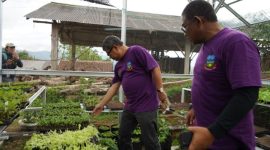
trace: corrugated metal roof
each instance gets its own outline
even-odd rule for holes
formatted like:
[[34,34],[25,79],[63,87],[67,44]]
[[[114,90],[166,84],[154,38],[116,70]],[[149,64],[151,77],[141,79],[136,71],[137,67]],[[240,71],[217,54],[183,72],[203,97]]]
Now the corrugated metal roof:
[[83,0],[86,1],[99,4],[110,6],[114,6],[110,4],[108,0]]
[[[90,24],[102,25],[118,27],[121,27],[121,10],[115,9],[109,9],[93,7],[85,6],[81,6],[65,4],[56,3],[52,2],[26,15],[26,18],[42,19],[55,20],[71,22]],[[128,28],[144,30],[158,31],[181,32],[181,16],[174,16],[154,14],[128,11],[127,14],[127,26]]]

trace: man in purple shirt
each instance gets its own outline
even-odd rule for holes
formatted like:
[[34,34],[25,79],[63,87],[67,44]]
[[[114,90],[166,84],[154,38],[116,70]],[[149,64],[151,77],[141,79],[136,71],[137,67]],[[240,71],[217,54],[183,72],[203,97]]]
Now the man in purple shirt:
[[253,124],[253,114],[252,109],[258,97],[258,92],[261,85],[260,72],[260,58],[258,49],[255,43],[243,33],[229,28],[222,28],[219,24],[214,10],[210,4],[203,0],[196,0],[189,3],[182,12],[182,29],[185,33],[187,38],[195,44],[202,44],[194,69],[194,75],[192,87],[192,107],[187,116],[187,121],[188,125],[196,125],[188,129],[194,134],[189,148],[190,150],[205,149],[229,150],[244,149],[252,150],[255,149],[255,138]]
[[103,49],[107,54],[111,58],[118,61],[115,67],[113,81],[112,85],[100,103],[94,108],[93,113],[97,115],[103,110],[104,105],[106,105],[117,92],[121,84],[122,85],[126,98],[124,106],[124,110],[121,118],[119,136],[119,150],[128,150],[132,149],[131,134],[138,124],[142,132],[142,140],[147,150],[160,150],[160,146],[157,133],[157,111],[160,101],[163,109],[167,108],[169,104],[167,96],[163,89],[160,68],[158,64],[145,48],[136,45],[134,46],[128,47],[117,37],[112,35],[106,37],[103,42]]

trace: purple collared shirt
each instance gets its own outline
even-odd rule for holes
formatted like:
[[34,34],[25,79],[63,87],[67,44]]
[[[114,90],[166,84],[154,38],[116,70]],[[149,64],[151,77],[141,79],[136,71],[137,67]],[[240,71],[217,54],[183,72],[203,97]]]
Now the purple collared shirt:
[[[198,126],[202,126],[207,127],[214,122],[226,106],[232,97],[234,89],[252,86],[261,86],[260,69],[260,58],[258,49],[254,42],[248,38],[245,34],[235,30],[224,28],[211,39],[202,45],[194,69],[194,77],[192,87],[192,101]],[[239,140],[246,144],[251,149],[255,149],[255,138],[253,124],[253,111],[250,111],[237,125],[230,130],[228,135],[218,140],[215,140],[211,148],[216,149],[221,149],[221,147],[227,150],[232,150],[236,148],[235,139]]]
[[158,107],[158,99],[155,85],[152,79],[152,70],[156,67],[158,67],[158,64],[152,56],[148,52],[145,48],[137,45],[129,47],[126,53],[122,59],[118,61],[115,67],[114,73],[115,75],[113,79],[113,83],[121,82],[126,98],[125,102],[124,109],[133,112],[144,112],[156,110]]

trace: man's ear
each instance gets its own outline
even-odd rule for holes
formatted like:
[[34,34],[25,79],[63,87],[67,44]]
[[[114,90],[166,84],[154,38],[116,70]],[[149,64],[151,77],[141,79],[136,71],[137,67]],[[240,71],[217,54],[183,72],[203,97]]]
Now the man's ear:
[[194,16],[194,20],[196,20],[196,23],[200,24],[204,24],[205,22],[205,18],[203,17],[198,16]]

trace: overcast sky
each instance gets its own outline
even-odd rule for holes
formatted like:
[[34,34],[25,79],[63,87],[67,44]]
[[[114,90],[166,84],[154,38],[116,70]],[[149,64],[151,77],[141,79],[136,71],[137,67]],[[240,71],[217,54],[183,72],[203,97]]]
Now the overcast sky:
[[[33,23],[33,20],[26,20],[25,15],[41,7],[46,4],[51,2],[52,0],[6,0],[3,4],[3,22],[2,47],[8,42],[13,42],[17,47],[17,49],[24,49],[34,51],[41,51],[43,50],[50,51],[50,43],[51,25],[38,23]],[[189,1],[187,0],[127,0],[127,9],[131,11],[136,11],[154,13],[173,15],[180,16],[183,9]],[[243,3],[236,4],[235,7],[239,7],[238,12],[242,14],[249,12],[256,11],[260,9],[270,8],[269,0],[242,0],[246,2],[244,6]],[[83,5],[102,7],[101,5],[94,4],[90,3],[80,0],[54,0],[56,2]],[[110,0],[110,3],[120,9],[122,8],[122,0]],[[229,15],[222,15],[223,18],[231,16]],[[235,0],[226,0],[227,4],[228,3]]]
[[[3,3],[3,24],[2,47],[8,42],[13,42],[17,47],[17,49],[24,49],[34,51],[41,51],[43,50],[50,51],[50,43],[51,25],[47,24],[35,23],[34,24],[32,19],[26,21],[25,15],[41,7],[46,4],[51,2],[51,0],[8,0]],[[174,15],[180,16],[183,8],[187,3],[187,0],[182,0],[182,3],[178,2],[181,0],[167,0],[166,3],[166,7],[163,7],[165,0],[128,0],[128,10],[135,11],[154,13]],[[54,2],[68,3],[73,4],[94,6],[101,7],[105,7],[100,5],[87,2],[80,0],[54,0]],[[120,9],[122,8],[122,0],[110,0],[110,3]],[[179,7],[175,7],[176,4]],[[152,5],[153,7],[148,7]]]

